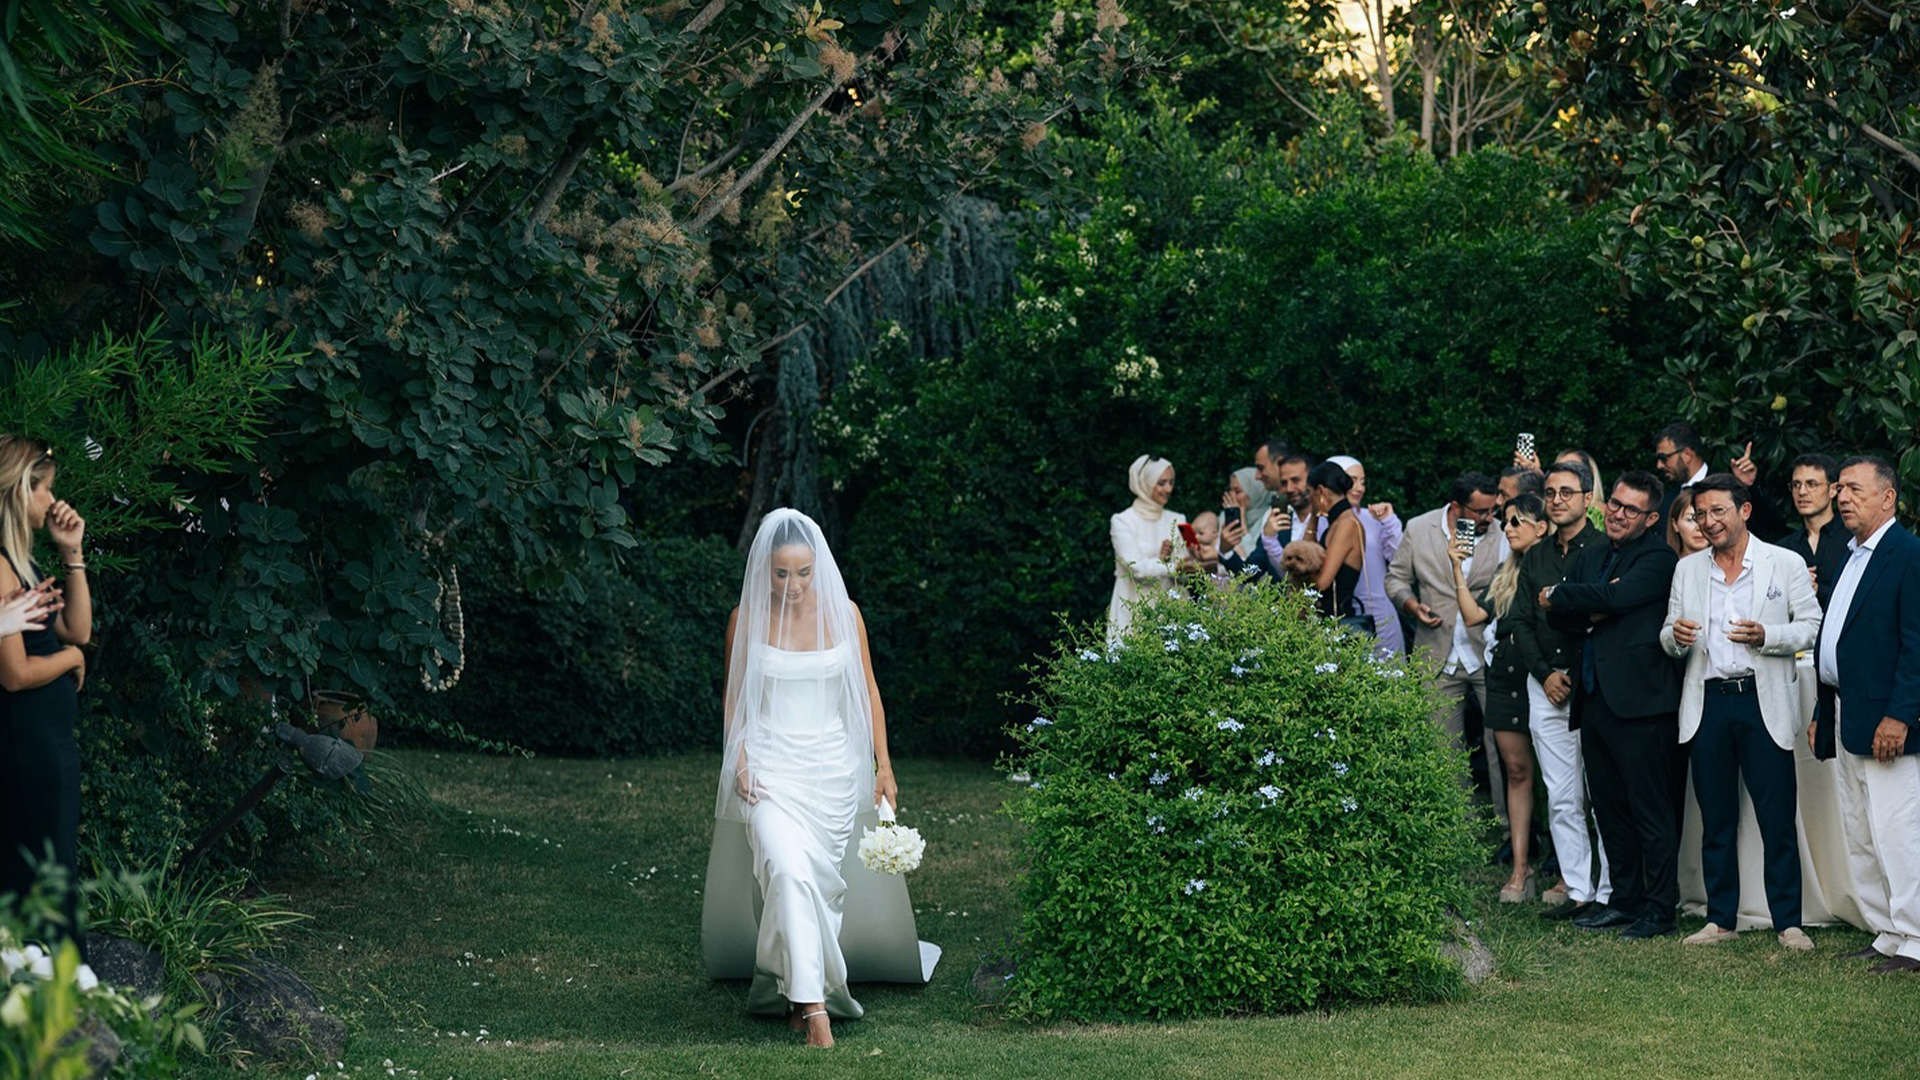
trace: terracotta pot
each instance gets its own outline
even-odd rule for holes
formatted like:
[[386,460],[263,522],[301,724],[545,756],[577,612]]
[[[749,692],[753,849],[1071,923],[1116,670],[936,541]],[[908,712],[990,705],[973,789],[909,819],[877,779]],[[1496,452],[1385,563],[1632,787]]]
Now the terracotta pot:
[[345,740],[363,752],[373,750],[378,742],[378,719],[364,708],[363,698],[343,691],[314,691],[313,704],[320,729]]

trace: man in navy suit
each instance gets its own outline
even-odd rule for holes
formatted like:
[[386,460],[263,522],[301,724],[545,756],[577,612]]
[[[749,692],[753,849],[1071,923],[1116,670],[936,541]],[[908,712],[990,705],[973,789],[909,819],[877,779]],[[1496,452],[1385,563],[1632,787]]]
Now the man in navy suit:
[[1537,599],[1551,627],[1583,638],[1571,705],[1570,726],[1579,728],[1592,802],[1612,877],[1613,892],[1609,904],[1573,920],[1575,925],[1595,930],[1619,928],[1621,938],[1640,939],[1674,933],[1678,898],[1677,865],[1680,825],[1673,789],[1680,762],[1678,742],[1679,669],[1659,641],[1677,558],[1658,528],[1664,485],[1650,473],[1632,470],[1618,478],[1605,508],[1606,543],[1591,543],[1572,560],[1564,583],[1542,589]]
[[1920,541],[1893,519],[1899,498],[1899,477],[1890,464],[1876,457],[1853,457],[1842,463],[1837,500],[1840,516],[1853,536],[1848,560],[1835,583],[1815,655],[1821,684],[1815,719],[1807,735],[1817,758],[1837,758],[1835,779],[1843,825],[1848,837],[1848,868],[1865,926],[1878,935],[1872,946],[1855,955],[1876,960],[1871,970],[1878,973],[1920,973],[1920,756],[1920,629]]

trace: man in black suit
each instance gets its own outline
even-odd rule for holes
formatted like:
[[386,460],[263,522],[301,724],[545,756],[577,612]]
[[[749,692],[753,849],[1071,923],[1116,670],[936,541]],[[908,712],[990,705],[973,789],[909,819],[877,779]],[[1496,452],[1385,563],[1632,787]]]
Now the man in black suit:
[[1848,869],[1864,924],[1878,935],[1872,946],[1855,955],[1876,961],[1870,970],[1879,973],[1920,973],[1920,756],[1920,580],[1920,541],[1893,519],[1899,496],[1899,476],[1884,459],[1854,456],[1841,465],[1837,501],[1841,518],[1853,534],[1849,559],[1835,582],[1815,654],[1821,690],[1808,738],[1816,757],[1836,760],[1835,785],[1847,843]]
[[1659,478],[1637,469],[1618,478],[1605,508],[1606,543],[1590,544],[1572,561],[1565,582],[1541,590],[1537,599],[1551,627],[1583,637],[1573,691],[1570,725],[1579,729],[1592,801],[1614,886],[1610,902],[1573,921],[1586,929],[1620,929],[1621,938],[1640,939],[1673,933],[1678,900],[1677,863],[1680,823],[1673,792],[1678,758],[1678,711],[1681,689],[1680,671],[1658,641],[1677,558],[1658,528],[1664,491]]

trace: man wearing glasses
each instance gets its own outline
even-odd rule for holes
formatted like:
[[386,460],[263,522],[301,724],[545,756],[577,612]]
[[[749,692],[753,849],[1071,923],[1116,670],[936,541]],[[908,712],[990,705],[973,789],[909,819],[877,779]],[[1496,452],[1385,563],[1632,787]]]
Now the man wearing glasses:
[[1781,546],[1801,556],[1813,577],[1817,598],[1823,610],[1827,607],[1835,585],[1849,558],[1849,546],[1852,536],[1838,515],[1835,504],[1839,474],[1838,462],[1827,454],[1811,453],[1796,458],[1791,465],[1790,495],[1802,527],[1789,533],[1781,542]]
[[1673,792],[1677,757],[1678,668],[1663,652],[1659,638],[1677,557],[1654,526],[1659,520],[1664,488],[1654,475],[1636,469],[1618,478],[1605,508],[1606,543],[1592,543],[1574,558],[1564,583],[1542,589],[1537,598],[1550,626],[1582,637],[1571,700],[1571,725],[1579,730],[1595,812],[1611,873],[1613,892],[1609,903],[1575,919],[1575,925],[1590,929],[1619,929],[1621,938],[1642,939],[1673,933],[1678,900],[1677,867],[1679,820]]
[[1692,746],[1689,756],[1701,825],[1701,862],[1707,895],[1707,925],[1686,939],[1686,944],[1713,944],[1736,937],[1741,882],[1738,865],[1739,785],[1743,782],[1752,802],[1763,851],[1763,881],[1772,924],[1781,947],[1805,951],[1814,947],[1801,925],[1801,867],[1796,825],[1797,783],[1792,746],[1801,718],[1794,654],[1813,647],[1819,632],[1821,613],[1800,557],[1749,535],[1747,523],[1753,509],[1745,486],[1733,474],[1712,474],[1693,485],[1692,515],[1710,547],[1678,562],[1659,639],[1669,655],[1687,663],[1679,715],[1679,740]]
[[[1661,429],[1654,439],[1654,469],[1667,483],[1665,500],[1661,508],[1662,515],[1669,515],[1681,489],[1695,484],[1709,475],[1705,443],[1692,423],[1675,422]],[[1774,500],[1765,496],[1757,487],[1758,469],[1752,457],[1752,443],[1748,442],[1742,454],[1731,461],[1728,471],[1748,487],[1753,502],[1752,533],[1771,539],[1782,537],[1788,532],[1785,520]]]
[[[1589,831],[1585,776],[1579,734],[1569,725],[1573,672],[1577,671],[1583,635],[1566,634],[1547,624],[1542,610],[1534,603],[1516,603],[1506,617],[1513,622],[1513,647],[1529,674],[1529,730],[1548,800],[1548,822],[1563,880],[1542,896],[1550,905],[1542,917],[1555,920],[1579,918],[1608,901],[1611,891],[1606,856],[1601,854],[1596,873]],[[1565,580],[1575,556],[1602,537],[1590,523],[1586,510],[1592,486],[1591,473],[1583,463],[1570,460],[1553,464],[1545,476],[1543,497],[1553,533],[1523,556],[1515,596],[1529,599]]]

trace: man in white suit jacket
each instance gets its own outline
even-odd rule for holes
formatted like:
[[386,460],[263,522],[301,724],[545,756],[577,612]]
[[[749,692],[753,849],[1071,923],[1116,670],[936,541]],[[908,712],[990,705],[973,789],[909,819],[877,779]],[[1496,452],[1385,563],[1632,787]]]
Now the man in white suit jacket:
[[1679,740],[1691,744],[1691,768],[1702,825],[1702,866],[1708,898],[1708,924],[1686,941],[1696,945],[1734,938],[1740,897],[1736,834],[1739,818],[1737,785],[1744,779],[1762,836],[1764,884],[1775,931],[1782,947],[1811,949],[1811,941],[1801,929],[1801,866],[1797,845],[1797,789],[1792,741],[1804,726],[1794,655],[1816,644],[1822,613],[1801,557],[1751,536],[1746,525],[1753,508],[1745,486],[1730,474],[1714,474],[1694,484],[1692,511],[1711,547],[1682,559],[1675,570],[1660,640],[1669,655],[1687,660],[1679,713]]

